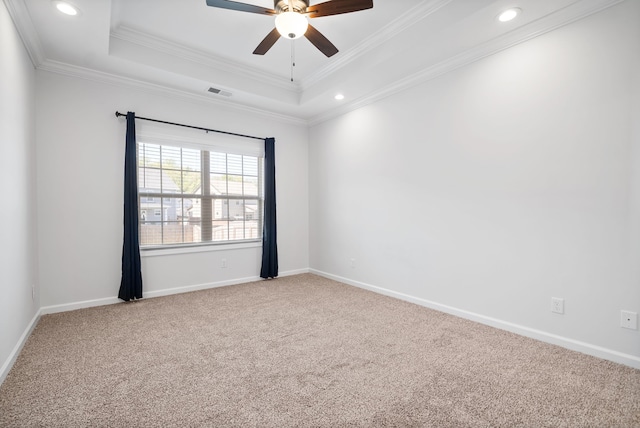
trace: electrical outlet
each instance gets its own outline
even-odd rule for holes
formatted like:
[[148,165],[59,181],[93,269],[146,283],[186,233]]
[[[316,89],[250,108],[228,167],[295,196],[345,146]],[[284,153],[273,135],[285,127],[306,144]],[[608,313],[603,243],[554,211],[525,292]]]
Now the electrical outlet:
[[638,314],[635,312],[621,310],[621,327],[630,329],[635,330],[637,329]]
[[564,299],[560,298],[552,297],[551,302],[551,310],[553,313],[564,314]]
[[227,260],[228,259],[225,258],[221,259],[221,268],[227,268]]
[[350,266],[351,268],[355,268],[355,262],[356,262],[354,258],[351,258],[349,262],[350,262]]

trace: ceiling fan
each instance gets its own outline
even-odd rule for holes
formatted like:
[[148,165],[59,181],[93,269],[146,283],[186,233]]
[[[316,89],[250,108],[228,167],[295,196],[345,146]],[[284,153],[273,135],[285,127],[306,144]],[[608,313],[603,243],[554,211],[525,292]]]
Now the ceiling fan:
[[304,35],[315,47],[328,57],[335,55],[339,51],[329,40],[316,29],[308,23],[307,18],[314,18],[347,13],[373,8],[373,0],[332,0],[309,6],[309,0],[274,0],[274,10],[255,5],[228,0],[206,0],[208,6],[259,14],[276,16],[275,28],[266,36],[252,54],[264,55],[275,43],[281,36],[291,39],[296,39]]

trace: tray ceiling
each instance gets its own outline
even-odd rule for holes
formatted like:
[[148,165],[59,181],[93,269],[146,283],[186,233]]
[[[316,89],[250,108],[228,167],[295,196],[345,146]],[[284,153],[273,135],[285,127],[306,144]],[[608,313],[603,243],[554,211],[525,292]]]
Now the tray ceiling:
[[[293,41],[280,39],[265,56],[252,55],[253,50],[274,27],[274,17],[210,7],[202,0],[177,1],[171,0],[71,0],[81,10],[78,17],[61,15],[49,0],[5,0],[36,67],[68,74],[85,75],[166,89],[170,91],[236,107],[264,111],[282,118],[313,123],[349,110],[471,62],[620,2],[616,0],[375,0],[373,9],[314,19],[310,22],[339,49],[339,53],[328,59],[304,38]],[[509,7],[520,7],[523,13],[512,22],[500,23],[495,17]],[[246,3],[272,8],[274,2],[267,0],[245,0]],[[296,65],[291,82],[292,46]],[[334,95],[344,93],[345,100],[335,101]],[[223,91],[223,95],[209,92],[212,87]]]

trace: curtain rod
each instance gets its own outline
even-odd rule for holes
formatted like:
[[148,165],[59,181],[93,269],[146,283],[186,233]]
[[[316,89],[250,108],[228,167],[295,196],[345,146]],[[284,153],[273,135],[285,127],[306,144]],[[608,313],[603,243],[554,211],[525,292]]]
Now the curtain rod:
[[[200,130],[208,132],[214,132],[229,135],[247,138],[260,140],[264,141],[266,139],[263,138],[247,135],[229,132],[212,129],[183,124],[165,121],[154,119],[137,116],[134,117],[137,119],[149,121],[177,126],[183,127]],[[116,118],[121,116],[126,117],[126,114],[121,113],[117,111],[115,113]]]

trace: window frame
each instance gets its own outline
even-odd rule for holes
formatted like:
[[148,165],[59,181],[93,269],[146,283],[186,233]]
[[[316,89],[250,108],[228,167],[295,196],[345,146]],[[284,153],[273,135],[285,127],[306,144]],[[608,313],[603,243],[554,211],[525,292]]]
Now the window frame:
[[[157,141],[147,138],[138,138],[136,146],[136,171],[138,175],[138,217],[140,246],[141,254],[153,255],[172,254],[240,248],[258,247],[262,245],[264,221],[264,154],[250,153],[237,153],[219,146],[206,146],[192,147],[188,144],[183,145],[178,141]],[[227,217],[220,220],[227,222],[227,240],[212,240],[192,242],[184,242],[184,228],[182,234],[182,242],[153,244],[142,245],[142,224],[160,223],[162,232],[161,241],[164,241],[164,228],[167,221],[164,214],[166,210],[165,201],[173,199],[183,206],[185,200],[199,200],[201,208],[205,203],[210,204],[212,213],[215,211],[214,204],[216,200],[224,201],[227,213]],[[170,170],[174,168],[163,168],[162,162],[158,167],[149,167],[140,163],[140,147],[143,144],[182,149],[200,150],[201,163],[206,154],[209,158],[206,163],[209,172],[205,173],[205,162],[200,169],[200,194],[190,193],[176,193],[157,191],[145,192],[141,191],[140,174],[141,168],[157,169],[161,175],[164,170]],[[249,177],[257,179],[257,195],[245,195],[245,186],[242,184],[242,194],[222,194],[218,195],[205,192],[205,186],[210,186],[210,179],[213,174],[224,175],[228,189],[229,176],[233,175],[243,177]],[[212,153],[224,154],[226,159],[231,155],[241,155],[242,174],[231,173],[227,166],[225,174],[214,172],[210,167]],[[257,221],[257,238],[229,239],[230,223],[243,221],[243,234],[247,234],[246,221]],[[241,220],[235,220],[231,218],[229,208],[232,200],[244,207],[248,201],[256,201],[258,215],[253,214],[251,219],[247,220],[246,213]],[[149,207],[143,207],[143,202],[159,201],[161,214],[160,220],[148,220]],[[245,175],[244,157],[256,158],[257,164],[257,176],[251,175]],[[202,212],[199,220],[201,228],[200,237],[202,237]],[[146,220],[141,219],[142,211],[147,213]],[[181,165],[179,172],[189,171]],[[184,211],[180,223],[184,225]]]

